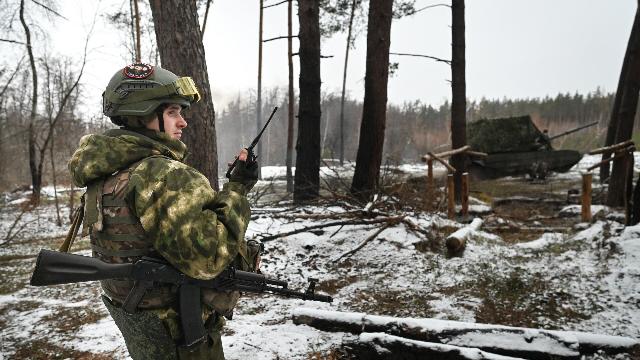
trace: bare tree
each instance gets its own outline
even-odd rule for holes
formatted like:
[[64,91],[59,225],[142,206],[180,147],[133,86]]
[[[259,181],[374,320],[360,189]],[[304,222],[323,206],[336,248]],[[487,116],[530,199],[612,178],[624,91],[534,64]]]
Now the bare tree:
[[196,3],[192,1],[185,2],[177,0],[150,0],[157,42],[161,60],[163,66],[179,75],[192,76],[202,95],[202,101],[192,106],[186,115],[190,128],[183,136],[183,140],[188,146],[193,155],[186,161],[206,176],[214,189],[218,190],[218,164],[216,143],[215,114],[212,100],[204,48],[198,18]]
[[[610,114],[610,120],[607,127],[607,131],[605,141],[605,146],[613,145],[616,140],[616,132],[618,127],[619,119],[620,104],[624,91],[629,64],[632,57],[630,53],[632,49],[631,44],[637,41],[634,37],[640,36],[640,32],[634,30],[638,21],[634,21],[627,48],[620,73],[616,94]],[[603,183],[608,180],[610,173],[610,163],[603,163],[600,167],[600,182]],[[611,156],[611,152],[605,152],[602,156],[603,161],[607,159]]]
[[135,62],[137,63],[141,62],[141,41],[140,18],[140,13],[138,5],[138,0],[131,0],[133,4],[133,11],[132,15],[135,26],[135,39],[134,37],[135,45]]
[[348,25],[348,30],[346,43],[345,56],[343,75],[342,86],[341,100],[340,113],[340,164],[343,165],[344,163],[344,108],[346,93],[346,87],[347,71],[349,55],[349,51],[352,45],[352,34],[353,24],[356,8],[358,4],[358,0],[352,0],[349,20]]
[[[464,0],[452,0],[451,12],[452,14],[452,56],[451,67],[452,77],[451,132],[452,150],[465,146],[467,142],[466,137],[466,95],[465,60],[465,5]],[[454,175],[455,189],[455,195],[456,199],[461,199],[461,193],[462,175],[466,170],[466,155],[462,154],[451,156],[451,164],[456,170]]]
[[[260,133],[262,126],[262,68],[263,40],[263,34],[264,0],[259,0],[259,30],[258,53],[258,66],[257,89],[256,116],[256,133]],[[262,142],[258,143],[256,155],[261,158],[262,152]],[[261,170],[259,166],[258,171],[258,176],[261,180]]]
[[320,39],[319,0],[299,0],[298,14],[300,27],[299,32],[299,40],[300,44],[299,53],[300,63],[299,92],[298,135],[296,147],[296,167],[294,189],[294,201],[298,202],[315,199],[319,194],[320,142],[320,120],[321,114],[320,101],[321,97],[320,56]]
[[[638,98],[640,90],[640,3],[639,3],[632,28],[623,65],[623,72],[620,76],[622,84],[619,88],[615,99],[619,98],[619,102],[617,112],[612,114],[611,119],[612,123],[617,122],[616,127],[614,144],[631,139],[638,102]],[[625,206],[625,200],[630,199],[630,169],[628,169],[628,164],[625,158],[620,158],[613,161],[613,167],[609,183],[607,202],[608,206]]]
[[288,52],[287,56],[288,60],[288,116],[287,139],[286,166],[287,192],[293,192],[293,176],[292,172],[293,156],[294,109],[294,101],[293,66],[292,37],[293,37],[292,26],[293,0],[289,0],[288,3]]
[[356,166],[351,188],[351,193],[361,200],[367,200],[373,195],[378,185],[384,140],[387,100],[387,89],[389,70],[389,55],[393,0],[381,0],[377,1],[370,1],[368,21],[365,90],[360,131],[360,137],[356,160]]
[[32,85],[31,108],[28,123],[28,140],[29,162],[29,167],[31,172],[32,188],[32,203],[36,205],[40,202],[41,179],[41,175],[38,171],[36,160],[36,140],[35,121],[37,113],[38,99],[38,79],[34,56],[32,48],[31,35],[30,29],[26,22],[24,14],[24,0],[20,0],[20,20],[24,30],[26,42],[25,43],[29,60],[32,78]]

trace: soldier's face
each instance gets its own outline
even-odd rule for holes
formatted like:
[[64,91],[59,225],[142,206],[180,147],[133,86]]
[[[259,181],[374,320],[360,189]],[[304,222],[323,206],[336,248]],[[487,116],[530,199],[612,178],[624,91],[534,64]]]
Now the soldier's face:
[[174,139],[180,140],[182,135],[182,129],[187,128],[187,123],[181,114],[182,108],[179,104],[171,104],[164,110],[163,114],[164,128],[164,132],[171,136]]

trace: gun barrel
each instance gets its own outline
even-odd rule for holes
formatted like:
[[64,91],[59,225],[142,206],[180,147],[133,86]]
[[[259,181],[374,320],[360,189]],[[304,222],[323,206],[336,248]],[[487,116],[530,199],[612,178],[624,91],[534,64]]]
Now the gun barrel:
[[553,136],[549,137],[549,140],[553,140],[560,137],[565,136],[570,134],[584,129],[590,127],[594,126],[598,124],[598,121],[591,123],[586,125],[580,126],[576,128],[569,130]]
[[35,270],[29,283],[34,286],[42,286],[101,280],[116,278],[125,278],[130,277],[134,267],[134,264],[109,264],[95,258],[72,254],[46,250],[41,250],[37,258]]

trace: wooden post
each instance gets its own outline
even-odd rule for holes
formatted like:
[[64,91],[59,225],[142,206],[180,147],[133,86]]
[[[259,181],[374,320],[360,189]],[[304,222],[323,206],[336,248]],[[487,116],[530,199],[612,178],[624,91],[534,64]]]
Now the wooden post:
[[427,165],[428,169],[427,174],[427,183],[428,189],[430,192],[433,188],[434,183],[433,176],[433,158],[429,158],[427,161]]
[[625,225],[627,226],[631,225],[631,204],[633,185],[633,179],[634,157],[633,152],[629,152],[624,159],[625,171],[624,201],[625,209]]
[[581,212],[582,222],[590,222],[592,218],[591,213],[592,189],[592,172],[582,173],[582,185],[581,204],[582,202]]
[[468,215],[469,205],[469,174],[466,172],[462,174],[461,183],[461,200],[462,216],[463,218],[467,216]]
[[427,161],[427,184],[425,200],[425,209],[431,210],[433,202],[434,191],[433,168],[433,158],[428,158]]
[[448,207],[447,205],[448,211],[448,218],[450,219],[454,219],[455,217],[455,205],[454,182],[454,177],[453,173],[449,173],[447,177],[447,189]]

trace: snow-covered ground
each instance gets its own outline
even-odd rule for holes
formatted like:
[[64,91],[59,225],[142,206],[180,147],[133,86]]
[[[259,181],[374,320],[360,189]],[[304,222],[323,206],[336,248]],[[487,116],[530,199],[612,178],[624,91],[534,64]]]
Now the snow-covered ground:
[[[312,353],[326,354],[354,335],[319,331],[308,326],[292,324],[291,313],[298,307],[356,312],[403,317],[429,318],[575,331],[640,338],[640,226],[625,227],[615,221],[602,219],[590,224],[578,224],[579,211],[568,207],[564,210],[570,232],[544,232],[534,241],[507,241],[495,234],[481,232],[470,240],[462,257],[448,257],[443,250],[443,236],[464,225],[445,219],[443,214],[403,213],[408,221],[431,232],[429,237],[409,230],[404,223],[390,226],[352,255],[344,256],[380,228],[381,224],[334,226],[268,241],[262,265],[265,274],[288,281],[291,288],[303,289],[309,277],[320,279],[319,288],[335,297],[331,304],[253,295],[241,299],[232,321],[227,322],[223,338],[226,359],[308,359]],[[7,282],[0,286],[0,358],[27,358],[28,349],[37,346],[46,354],[72,358],[86,353],[103,354],[104,358],[127,359],[127,353],[122,339],[99,299],[99,285],[90,283],[40,288],[26,286],[38,248],[56,249],[68,225],[68,210],[63,211],[64,227],[56,227],[54,205],[47,205],[32,214],[26,212],[21,220],[27,224],[9,245],[0,246],[0,274]],[[256,238],[338,220],[347,216],[352,209],[336,205],[293,207],[289,202],[277,205],[255,207],[246,237]],[[26,194],[10,194],[0,204],[0,244],[19,213],[19,200]],[[579,181],[580,172],[599,160],[588,155],[569,172],[551,178]],[[282,180],[286,170],[281,167],[263,167],[263,177]],[[424,174],[427,168],[421,164],[401,166],[399,170],[415,175]],[[81,254],[89,254],[85,240],[76,245]],[[340,175],[349,180],[349,169],[339,169]],[[335,170],[323,168],[325,176],[331,176]],[[486,212],[488,204],[475,204]],[[607,359],[603,354],[588,358]],[[440,244],[434,252],[429,245]],[[623,354],[615,359],[631,359]],[[593,211],[611,211],[594,207]]]

